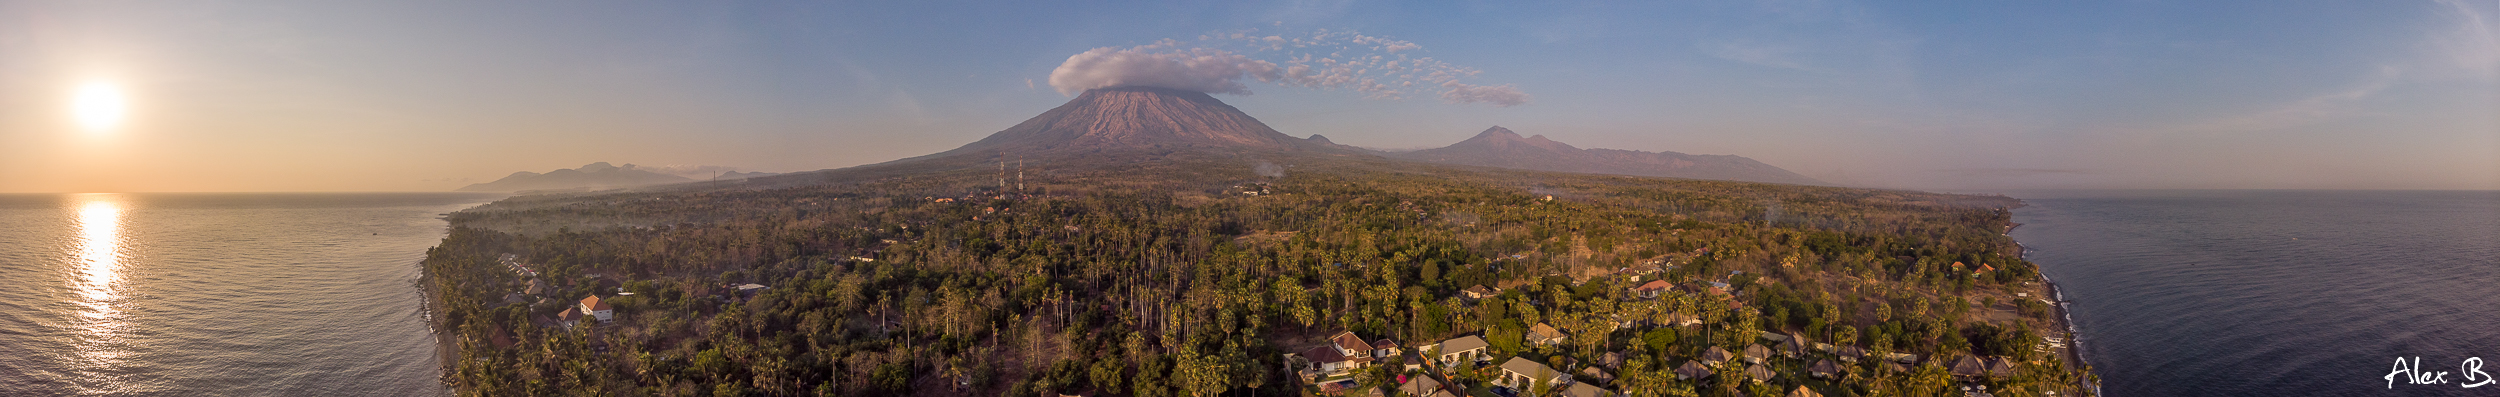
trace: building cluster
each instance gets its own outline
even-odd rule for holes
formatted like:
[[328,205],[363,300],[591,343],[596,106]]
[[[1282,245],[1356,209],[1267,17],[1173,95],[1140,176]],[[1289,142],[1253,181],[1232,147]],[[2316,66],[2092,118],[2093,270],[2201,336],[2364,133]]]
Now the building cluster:
[[[1360,390],[1367,378],[1356,376],[1362,370],[1394,362],[1404,366],[1389,370],[1398,374],[1395,385],[1372,385],[1371,394],[1393,386],[1402,396],[1470,396],[1469,387],[1490,388],[1498,396],[1628,397],[1613,374],[1623,369],[1625,351],[1606,351],[1584,364],[1568,354],[1523,354],[1519,352],[1495,352],[1483,335],[1465,335],[1432,343],[1403,344],[1387,339],[1368,339],[1348,330],[1334,334],[1320,344],[1284,356],[1285,369],[1322,394],[1340,394]],[[1874,371],[1864,376],[1905,374],[1924,361],[1917,354],[1874,353],[1860,347],[1814,342],[1803,335],[1762,332],[1757,342],[1738,348],[1711,346],[1692,357],[1670,358],[1665,367],[1679,380],[1694,382],[1720,381],[1762,383],[1781,378],[1781,371],[1793,371],[1786,376],[1834,381],[1850,377],[1853,371]],[[1655,300],[1670,295],[1713,297],[1739,309],[1743,307],[1726,282],[1703,281],[1681,284],[1660,280],[1641,281],[1649,272],[1628,270],[1618,275],[1628,282],[1621,299],[1629,301]],[[2008,358],[1964,355],[1936,361],[1959,381],[1974,383],[2012,378],[2020,363]],[[1598,326],[1603,332],[1652,327],[1688,327],[1702,324],[1700,316],[1689,312],[1614,317],[1612,329]],[[1518,335],[1525,347],[1561,346],[1572,342],[1572,332],[1543,321],[1528,326]],[[1459,290],[1456,297],[1469,304],[1500,297],[1503,289],[1478,285]],[[1814,390],[1800,386],[1785,393],[1790,396],[1820,396]],[[2048,339],[2043,349],[2061,346],[2062,340]],[[1982,388],[1971,395],[1986,394]]]
[[[523,289],[506,295],[504,299],[506,304],[521,304],[539,301],[555,292],[544,280],[535,266],[524,261],[516,254],[507,253],[499,256],[498,261],[524,280]],[[540,325],[569,328],[582,324],[582,320],[586,318],[602,323],[614,321],[615,312],[612,306],[594,294],[568,305],[553,319],[545,318],[543,314],[535,316]]]

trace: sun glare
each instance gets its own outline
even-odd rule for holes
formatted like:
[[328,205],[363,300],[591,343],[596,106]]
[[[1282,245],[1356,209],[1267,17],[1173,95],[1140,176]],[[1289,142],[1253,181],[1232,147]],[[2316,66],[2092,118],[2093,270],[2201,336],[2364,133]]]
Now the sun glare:
[[73,105],[74,116],[81,127],[90,132],[101,132],[113,129],[121,124],[127,111],[126,98],[117,86],[106,82],[93,82],[78,88]]

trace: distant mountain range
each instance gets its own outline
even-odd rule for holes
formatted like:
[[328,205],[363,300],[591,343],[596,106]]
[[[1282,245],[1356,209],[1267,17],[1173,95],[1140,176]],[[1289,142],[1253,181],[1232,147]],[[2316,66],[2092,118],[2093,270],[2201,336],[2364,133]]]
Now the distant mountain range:
[[[691,182],[699,180],[687,176],[655,171],[629,163],[621,167],[604,162],[597,162],[574,169],[559,169],[544,173],[524,171],[517,172],[495,181],[469,185],[455,190],[471,192],[512,192],[558,190],[593,190]],[[749,173],[730,171],[719,175],[714,180],[729,180],[771,175],[777,175],[770,173]],[[706,170],[718,167],[700,167]]]
[[[1299,138],[1279,132],[1255,118],[1203,92],[1137,86],[1089,89],[1066,103],[975,142],[943,152],[854,167],[775,175],[746,181],[742,186],[761,188],[920,177],[939,173],[992,174],[991,184],[1006,187],[1011,163],[1019,180],[1026,173],[1024,164],[1030,160],[1039,176],[1086,169],[1112,170],[1133,168],[1173,156],[1231,159],[1268,176],[1295,166],[1287,159],[1337,158],[1362,162],[1401,161],[1545,171],[1820,185],[1820,181],[1741,156],[1578,148],[1540,136],[1524,137],[1498,125],[1473,138],[1446,147],[1408,152],[1385,152],[1337,144],[1320,135]],[[630,166],[606,173],[562,170],[546,174],[518,173],[504,180],[472,186],[461,190],[513,191],[598,187],[622,187],[687,182],[693,179],[630,170]],[[1229,170],[1196,170],[1201,177],[1220,178]]]
[[1494,126],[1471,138],[1446,147],[1406,152],[1385,153],[1389,157],[1438,163],[1549,171],[1798,184],[1819,185],[1823,182],[1745,157],[1732,155],[1696,155],[1673,152],[1651,152],[1611,149],[1584,149],[1549,139],[1542,135],[1524,137],[1504,127]]

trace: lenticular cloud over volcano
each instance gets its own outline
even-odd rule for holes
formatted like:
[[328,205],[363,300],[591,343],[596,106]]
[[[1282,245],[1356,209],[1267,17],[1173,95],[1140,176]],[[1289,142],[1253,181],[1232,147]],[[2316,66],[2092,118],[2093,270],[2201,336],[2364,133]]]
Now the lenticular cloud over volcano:
[[1125,49],[1109,47],[1098,48],[1072,56],[1052,73],[1048,82],[1062,94],[1074,94],[1088,89],[1129,85],[1147,86],[1213,93],[1246,95],[1251,93],[1240,80],[1247,77],[1268,83],[1277,80],[1279,68],[1275,64],[1220,50],[1198,48],[1158,52],[1147,46]]
[[1400,52],[1421,50],[1420,44],[1351,32],[1320,31],[1295,37],[1255,35],[1255,30],[1211,33],[1189,43],[1169,39],[1130,48],[1101,47],[1071,56],[1050,75],[1049,84],[1063,94],[1075,94],[1089,89],[1120,86],[1144,86],[1224,94],[1250,95],[1248,80],[1283,86],[1359,92],[1367,99],[1401,100],[1418,96],[1435,96],[1449,103],[1465,104],[1482,103],[1504,108],[1529,103],[1530,97],[1509,84],[1483,85],[1460,82],[1480,74],[1480,70],[1457,66],[1428,57],[1411,57]]

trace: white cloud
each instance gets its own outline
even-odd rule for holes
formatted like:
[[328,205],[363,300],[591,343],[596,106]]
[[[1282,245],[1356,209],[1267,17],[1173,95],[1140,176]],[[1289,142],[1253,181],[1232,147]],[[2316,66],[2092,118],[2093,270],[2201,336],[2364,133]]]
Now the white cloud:
[[1220,31],[1198,36],[1201,42],[1189,43],[1168,39],[1130,48],[1103,47],[1074,55],[1051,73],[1049,84],[1065,95],[1091,89],[1126,85],[1147,86],[1215,93],[1249,95],[1248,80],[1281,86],[1358,92],[1366,99],[1405,100],[1415,87],[1437,87],[1437,96],[1450,103],[1508,107],[1527,103],[1530,97],[1511,84],[1483,85],[1460,82],[1483,73],[1479,70],[1454,65],[1428,57],[1411,57],[1403,52],[1420,51],[1424,47],[1416,43],[1347,31],[1318,30],[1308,35],[1258,35],[1255,29]]
[[1198,48],[1157,52],[1163,46],[1159,44],[1126,49],[1109,47],[1099,48],[1074,55],[1052,72],[1048,82],[1062,94],[1072,94],[1090,89],[1120,86],[1146,86],[1215,93],[1248,95],[1250,91],[1240,80],[1246,77],[1254,77],[1264,81],[1275,79],[1279,69],[1275,64],[1220,50]]
[[1503,107],[1515,106],[1527,103],[1529,99],[1528,95],[1507,84],[1495,86],[1480,86],[1452,82],[1444,85],[1450,89],[1440,94],[1444,100],[1453,103],[1483,103]]

